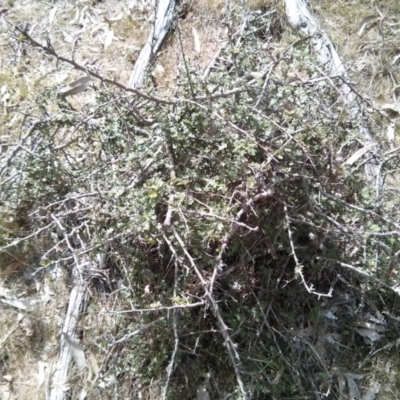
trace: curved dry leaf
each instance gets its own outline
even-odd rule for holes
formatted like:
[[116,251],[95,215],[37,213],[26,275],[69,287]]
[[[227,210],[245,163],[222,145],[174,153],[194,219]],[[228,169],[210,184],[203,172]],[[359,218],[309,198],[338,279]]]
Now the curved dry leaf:
[[60,30],[63,35],[64,39],[67,43],[73,43],[74,39],[75,38],[68,33],[62,30]]
[[387,139],[392,148],[395,142],[395,124],[394,122],[390,122],[387,128]]
[[373,329],[363,328],[358,328],[354,330],[360,335],[372,341],[373,342],[378,341],[381,339],[381,335],[374,330]]
[[356,383],[352,378],[348,377],[347,378],[347,382],[349,389],[349,399],[356,400],[361,400],[361,394]]
[[374,330],[382,333],[386,331],[386,327],[380,324],[373,323],[364,321],[358,323],[358,328],[365,328]]
[[372,28],[380,19],[381,18],[377,15],[371,15],[366,17],[361,21],[358,33],[359,36],[362,36],[364,32]]
[[376,385],[377,386],[373,386],[367,390],[367,391],[362,398],[362,400],[374,400],[376,396],[379,392],[380,391],[378,386]]
[[201,49],[199,36],[197,31],[193,26],[192,30],[194,39],[195,51],[198,53],[200,53]]
[[62,95],[65,97],[78,94],[83,92],[87,89],[90,84],[92,80],[90,76],[86,76],[79,79],[73,82],[66,88],[61,91]]
[[76,8],[76,9],[74,18],[68,23],[72,24],[76,24],[79,20],[79,18],[80,12],[79,7]]
[[87,390],[84,388],[82,388],[79,395],[78,400],[82,400],[86,399],[87,395]]
[[93,40],[94,35],[99,31],[102,30],[107,31],[108,29],[107,24],[105,23],[100,23],[91,29],[90,36]]
[[33,310],[34,306],[34,302],[33,300],[25,299],[20,300],[18,299],[2,299],[1,302],[3,303],[11,306],[18,309],[29,311]]
[[109,18],[105,17],[104,20],[106,22],[110,25],[114,22],[116,22],[122,20],[124,16],[124,14],[122,11],[121,13],[116,16],[117,17]]
[[400,114],[400,103],[389,103],[381,106],[381,109],[384,110],[390,110],[395,112],[399,114]]
[[47,373],[48,367],[48,363],[46,362],[39,361],[38,364],[38,377],[37,375],[38,381],[38,386],[40,386],[43,384],[44,384]]
[[343,164],[346,165],[351,165],[353,164],[366,153],[374,147],[375,147],[375,144],[369,144],[358,150]]
[[111,44],[114,37],[114,33],[113,29],[108,29],[110,30],[106,31],[106,35],[104,43],[104,49],[108,48]]
[[78,19],[78,24],[83,26],[87,25],[85,23],[85,14],[88,8],[88,6],[84,6],[80,12],[79,21]]
[[7,299],[15,299],[16,297],[16,296],[11,290],[6,288],[2,286],[0,286],[0,295],[1,297],[5,297]]
[[49,25],[51,26],[54,20],[57,10],[57,6],[56,6],[52,8],[49,14]]
[[338,319],[330,310],[326,312],[325,315],[326,318],[332,320],[336,320]]
[[90,76],[86,76],[86,77],[79,78],[78,80],[74,81],[68,85],[70,86],[68,87],[72,88],[80,86],[87,84],[89,84],[91,81],[92,80]]

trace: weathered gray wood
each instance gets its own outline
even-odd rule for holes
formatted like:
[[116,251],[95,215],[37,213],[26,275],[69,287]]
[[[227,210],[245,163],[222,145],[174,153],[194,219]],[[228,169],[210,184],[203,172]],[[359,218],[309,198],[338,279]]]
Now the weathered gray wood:
[[[305,0],[285,0],[287,17],[293,28],[304,35],[312,38],[311,42],[317,55],[318,62],[325,67],[325,72],[329,75],[334,75],[343,77],[344,82],[348,80],[345,68],[335,48],[329,38],[316,19],[309,11]],[[342,83],[337,86],[343,97],[344,103],[348,106],[347,110],[357,124],[360,135],[366,146],[369,146],[371,153],[377,154],[379,147],[377,143],[371,134],[363,117],[362,108],[358,101],[357,96],[348,84]],[[365,169],[365,174],[368,181],[375,181],[378,188],[381,184],[377,166],[372,163],[367,163]]]
[[[53,376],[49,399],[52,400],[65,400],[69,389],[68,378],[72,357],[70,349],[65,340],[64,335],[61,335],[60,342],[59,358]],[[75,337],[76,328],[78,324],[81,307],[84,300],[87,285],[82,282],[77,284],[71,291],[69,299],[68,308],[62,332],[67,334],[72,337]]]
[[145,73],[152,57],[152,56],[156,54],[169,30],[173,19],[175,7],[175,0],[158,0],[156,3],[156,13],[152,31],[136,62],[132,71],[129,83],[129,88],[138,88],[142,85]]

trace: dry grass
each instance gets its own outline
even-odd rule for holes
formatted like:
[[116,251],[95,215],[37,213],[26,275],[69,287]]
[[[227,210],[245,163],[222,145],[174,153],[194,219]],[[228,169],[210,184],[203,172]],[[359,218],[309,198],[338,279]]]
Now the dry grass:
[[[371,99],[373,105],[378,109],[384,105],[398,102],[398,97],[400,93],[400,64],[397,58],[400,54],[398,43],[400,28],[400,3],[396,0],[380,0],[372,2],[350,2],[342,0],[333,2],[328,0],[319,0],[314,3],[314,10],[337,48],[339,54],[349,69],[349,75],[361,94],[367,98]],[[400,144],[400,116],[398,112],[384,111],[389,121],[393,124],[394,139],[385,126],[380,140],[390,140],[394,148]],[[362,35],[358,35],[363,19],[370,16],[375,16],[379,18],[378,23],[367,25]],[[399,178],[394,178],[395,183]]]
[[[162,92],[169,92],[179,73],[179,69],[182,71],[185,61],[191,69],[196,71],[198,75],[201,75],[219,48],[219,47],[226,38],[226,33],[221,23],[223,17],[222,10],[224,7],[224,1],[209,3],[204,3],[196,1],[188,11],[184,19],[178,22],[178,28],[168,39],[166,45],[157,58],[155,70],[153,74],[157,85]],[[196,50],[196,34],[200,48]]]
[[[400,79],[398,66],[393,65],[393,57],[398,51],[398,34],[394,28],[390,27],[390,24],[400,24],[399,12],[400,3],[396,1],[358,2],[337,1],[333,2],[324,0],[315,2],[314,9],[338,49],[339,53],[350,68],[351,75],[365,95],[370,96],[380,103],[393,101],[394,92],[398,91],[396,82]],[[373,25],[361,36],[357,35],[364,18],[373,15],[379,16],[381,14],[383,18],[380,24]]]
[[[36,279],[29,285],[22,282],[8,281],[7,287],[11,288],[13,292],[32,301],[38,301],[31,311],[26,312],[3,304],[0,321],[0,346],[1,376],[8,377],[10,384],[3,389],[8,389],[11,399],[27,400],[32,399],[43,399],[49,383],[46,375],[40,376],[40,367],[47,368],[43,373],[48,372],[58,353],[58,337],[63,321],[63,309],[60,310],[59,305],[65,304],[69,292],[62,280],[52,283],[41,283]],[[52,293],[51,297],[45,300],[46,294]]]

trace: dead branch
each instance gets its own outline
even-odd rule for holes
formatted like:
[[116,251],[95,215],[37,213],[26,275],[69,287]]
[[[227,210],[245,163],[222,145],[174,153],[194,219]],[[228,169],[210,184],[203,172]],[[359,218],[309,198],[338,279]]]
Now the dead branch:
[[300,278],[303,285],[308,293],[316,295],[319,297],[332,297],[333,287],[331,287],[328,293],[320,293],[315,291],[313,285],[308,285],[305,279],[303,272],[303,266],[298,259],[293,241],[293,236],[290,223],[290,220],[286,204],[284,204],[284,209],[287,228],[289,241],[291,246],[292,253],[291,254],[295,262],[296,267],[295,272]]
[[[178,310],[174,308],[173,313],[173,321],[174,343],[174,349],[171,358],[170,362],[167,368],[167,376],[165,385],[163,389],[162,398],[165,399],[167,398],[167,393],[169,384],[172,374],[175,365],[176,357],[179,347],[178,323]],[[174,284],[174,289],[173,294],[176,298],[178,291],[177,293],[178,281],[178,264],[179,264],[177,259],[175,259]]]
[[136,62],[132,71],[128,87],[132,89],[141,87],[143,82],[144,76],[152,57],[157,53],[171,26],[174,14],[176,0],[162,0],[160,1],[156,1],[156,13],[152,31]]
[[103,83],[115,86],[122,90],[136,95],[147,100],[160,104],[175,104],[175,101],[167,100],[152,96],[144,93],[134,88],[128,87],[122,84],[117,81],[109,79],[104,77],[92,70],[77,63],[73,60],[62,56],[58,54],[49,41],[48,40],[47,45],[43,45],[38,42],[31,37],[26,29],[22,29],[16,26],[15,25],[15,29],[23,35],[25,42],[33,46],[42,50],[47,54],[54,57],[59,61],[67,63],[71,65],[76,69],[82,71],[91,76],[98,79]]
[[[370,150],[377,158],[379,154],[379,146],[371,134],[364,118],[362,106],[358,103],[356,95],[349,85],[345,84],[348,80],[345,68],[335,48],[329,38],[316,19],[309,11],[305,0],[285,0],[287,17],[292,27],[306,37],[311,38],[311,43],[317,54],[318,61],[325,69],[328,75],[338,75],[344,78],[344,82],[338,88],[348,109],[349,113],[357,123],[360,135],[363,139],[366,145],[373,145],[374,150]],[[375,164],[370,162],[365,165],[365,176],[368,181],[376,182],[377,187],[381,187],[382,183],[380,175]]]
[[[225,323],[220,313],[218,304],[214,297],[210,291],[208,286],[199,269],[194,261],[181,237],[173,227],[173,233],[180,246],[195,272],[198,277],[199,277],[204,289],[206,297],[210,303],[213,313],[217,320],[218,325],[225,342],[228,352],[236,377],[237,382],[241,392],[242,399],[247,399],[247,396],[241,375],[240,366],[240,358],[235,346],[229,334],[227,325]],[[172,246],[171,251],[175,254],[177,253]]]

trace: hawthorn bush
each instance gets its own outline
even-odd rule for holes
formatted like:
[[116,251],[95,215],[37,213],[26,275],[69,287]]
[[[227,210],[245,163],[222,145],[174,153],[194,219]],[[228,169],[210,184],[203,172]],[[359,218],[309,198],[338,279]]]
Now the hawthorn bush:
[[[393,186],[398,162],[397,153],[383,152],[382,158],[361,158],[345,163],[361,146],[357,126],[336,88],[343,84],[338,78],[325,76],[316,65],[306,39],[299,40],[288,34],[286,47],[275,47],[269,38],[282,35],[282,22],[273,14],[248,13],[247,22],[222,51],[218,61],[206,77],[184,62],[179,70],[179,77],[169,96],[162,96],[154,86],[134,95],[94,79],[96,101],[76,110],[55,86],[44,88],[30,105],[29,114],[20,118],[20,133],[13,142],[2,143],[0,206],[4,221],[0,237],[3,269],[16,257],[27,261],[32,279],[42,279],[60,269],[68,282],[77,276],[88,281],[91,292],[82,319],[82,347],[102,359],[96,383],[89,385],[89,398],[111,398],[114,393],[141,393],[142,398],[193,398],[203,384],[212,398],[312,398],[316,392],[341,394],[340,381],[346,372],[368,373],[386,362],[396,337],[396,322],[382,318],[383,311],[396,315],[395,267],[400,249],[397,193]],[[376,346],[374,331],[357,333],[371,315],[387,331],[379,358],[371,355],[366,339]],[[368,104],[360,98],[369,127],[380,139],[385,117],[368,109]],[[377,164],[385,185],[365,181],[364,164]],[[84,256],[101,265],[96,270],[79,261]],[[110,313],[99,323],[98,316],[105,302]],[[37,53],[30,47],[27,57]]]

